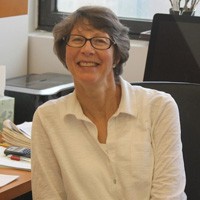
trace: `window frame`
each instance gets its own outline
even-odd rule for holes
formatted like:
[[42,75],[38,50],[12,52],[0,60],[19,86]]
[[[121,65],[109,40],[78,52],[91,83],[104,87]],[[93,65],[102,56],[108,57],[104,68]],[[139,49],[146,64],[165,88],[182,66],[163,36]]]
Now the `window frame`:
[[[39,4],[38,5],[38,25],[37,29],[39,30],[43,30],[51,32],[55,24],[62,20],[65,15],[66,17],[68,13],[58,12],[56,8],[56,4],[57,0],[38,0]],[[130,19],[120,18],[120,21],[130,29],[129,34],[130,39],[140,39],[140,33],[151,29],[152,21],[153,20],[137,19],[136,18]]]

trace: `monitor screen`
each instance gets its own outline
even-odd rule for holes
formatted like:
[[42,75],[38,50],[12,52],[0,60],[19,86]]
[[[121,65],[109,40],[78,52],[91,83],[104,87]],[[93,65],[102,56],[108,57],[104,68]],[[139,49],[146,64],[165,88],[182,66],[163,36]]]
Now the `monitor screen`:
[[200,17],[182,16],[166,14],[156,14],[153,19],[150,39],[149,43],[149,47],[147,55],[144,77],[144,81],[168,81],[185,82],[200,83]]

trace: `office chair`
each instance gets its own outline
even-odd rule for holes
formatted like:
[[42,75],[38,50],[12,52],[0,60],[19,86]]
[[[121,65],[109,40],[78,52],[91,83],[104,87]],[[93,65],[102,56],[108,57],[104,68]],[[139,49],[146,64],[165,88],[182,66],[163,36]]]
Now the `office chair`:
[[181,132],[181,137],[183,145],[183,154],[185,166],[186,176],[186,186],[185,191],[189,200],[195,200],[200,199],[200,84],[187,83],[175,82],[147,82],[143,81],[145,82],[133,83],[131,85],[139,85],[144,87],[158,90],[166,92],[170,94],[174,98],[178,105],[180,114]]

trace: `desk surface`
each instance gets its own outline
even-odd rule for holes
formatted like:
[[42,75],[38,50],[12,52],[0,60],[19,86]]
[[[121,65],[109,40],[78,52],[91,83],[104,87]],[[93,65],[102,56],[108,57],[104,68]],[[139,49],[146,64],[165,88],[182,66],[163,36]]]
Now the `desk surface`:
[[19,175],[19,178],[16,180],[0,188],[0,199],[12,199],[24,194],[31,191],[31,172],[27,171],[20,170],[8,168],[0,168],[0,173],[3,174],[15,175]]
[[[26,193],[31,191],[31,172],[29,171],[15,169],[9,168],[0,167],[0,174],[17,175],[19,175],[19,178],[16,180],[0,188],[0,198],[1,200],[6,199],[12,199],[22,195]],[[0,142],[2,142],[2,138],[0,134]]]

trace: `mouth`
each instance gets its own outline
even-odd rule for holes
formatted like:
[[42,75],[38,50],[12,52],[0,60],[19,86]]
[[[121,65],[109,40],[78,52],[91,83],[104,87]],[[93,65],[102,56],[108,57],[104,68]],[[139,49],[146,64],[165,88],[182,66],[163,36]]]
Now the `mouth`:
[[95,62],[81,61],[77,63],[80,67],[96,67],[100,64],[96,62]]

